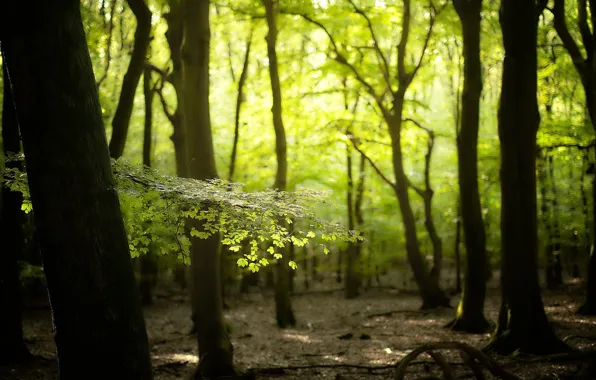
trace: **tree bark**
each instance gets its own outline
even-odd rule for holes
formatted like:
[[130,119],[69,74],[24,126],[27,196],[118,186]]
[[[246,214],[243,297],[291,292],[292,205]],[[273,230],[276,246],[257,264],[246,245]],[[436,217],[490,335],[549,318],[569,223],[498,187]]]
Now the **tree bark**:
[[135,93],[142,74],[150,42],[151,24],[151,12],[144,0],[126,0],[136,18],[137,22],[134,45],[127,71],[123,78],[122,87],[118,104],[112,122],[112,135],[110,140],[109,149],[111,157],[117,159],[123,155],[134,103]]
[[[1,307],[0,318],[0,365],[13,365],[25,361],[31,357],[23,339],[22,316],[22,307],[19,260],[22,256],[24,245],[24,237],[22,226],[25,221],[24,215],[21,209],[23,198],[21,193],[12,191],[6,186],[2,186],[0,212],[0,240],[4,246],[0,257],[0,303]],[[22,165],[18,162],[10,159],[9,155],[15,155],[21,152],[21,140],[8,76],[5,67],[3,67],[4,90],[2,114],[2,142],[6,168],[23,170]]]
[[172,113],[168,115],[173,128],[173,133],[170,137],[174,145],[177,175],[181,177],[186,177],[188,170],[187,166],[188,162],[186,151],[185,136],[183,129],[181,117],[181,104],[183,96],[182,91],[182,64],[181,49],[183,40],[184,16],[182,4],[182,0],[170,0],[170,11],[164,17],[168,23],[168,28],[165,34],[170,50],[170,55],[173,67],[169,77],[176,93],[178,102],[176,110]]
[[[596,46],[594,42],[596,38],[596,31],[594,24],[596,11],[593,1],[578,1],[578,11],[577,22],[586,56],[584,57],[576,41],[568,28],[566,20],[566,7],[565,0],[555,0],[554,5],[551,9],[554,17],[554,26],[580,77],[585,94],[585,104],[593,128],[596,133]],[[596,222],[592,225],[592,250],[589,264],[585,303],[577,311],[582,314],[596,315],[596,255],[594,255],[594,248],[596,236]],[[596,200],[596,176],[594,176],[592,184],[592,197]],[[589,12],[591,16],[592,31],[590,31],[589,23],[587,19]],[[593,202],[592,212],[596,216],[596,202]],[[588,13],[588,3],[590,8]]]
[[[410,182],[405,173],[403,161],[403,153],[401,144],[402,120],[404,108],[405,96],[408,88],[415,77],[417,70],[420,67],[422,60],[411,73],[406,68],[407,47],[411,25],[411,0],[403,0],[402,33],[397,49],[397,71],[398,87],[397,91],[393,92],[392,107],[391,111],[384,109],[384,117],[388,127],[391,140],[393,169],[396,181],[393,188],[398,200],[405,232],[406,248],[407,257],[413,272],[423,302],[422,309],[441,307],[449,305],[449,298],[430,274],[421,252],[417,233],[416,222],[411,205],[409,191]],[[434,22],[433,18],[427,35],[429,38]]]
[[457,216],[455,236],[454,249],[454,254],[456,269],[456,276],[455,293],[462,293],[461,276],[461,200],[458,196],[457,207]]
[[458,166],[461,209],[467,260],[463,293],[457,311],[455,319],[448,326],[455,330],[473,333],[486,333],[490,325],[484,316],[484,307],[486,288],[486,281],[485,270],[487,263],[485,247],[486,239],[482,214],[478,183],[478,142],[480,103],[482,88],[482,68],[480,56],[480,43],[482,0],[454,0],[454,5],[461,21],[463,34],[464,76],[464,85],[462,96],[461,129],[458,134]]
[[60,376],[64,380],[122,378],[137,379],[152,379],[152,373],[148,344],[138,291],[134,278],[126,234],[115,189],[96,85],[77,0],[65,0],[58,3],[37,0],[28,2],[3,2],[0,11],[0,40],[11,83],[25,153],[29,186],[51,305]]
[[[278,67],[276,48],[278,30],[277,29],[277,17],[279,10],[278,0],[262,0],[265,6],[268,31],[266,39],[267,43],[267,50],[269,62],[269,69],[273,100],[272,110],[273,124],[275,132],[277,168],[274,188],[280,191],[285,191],[287,186],[287,156],[286,137],[282,114],[282,98]],[[289,289],[289,264],[288,251],[285,250],[276,265],[276,284],[275,288],[276,316],[277,323],[280,328],[284,328],[295,325],[296,321],[292,308]]]
[[235,172],[236,164],[237,151],[240,129],[240,120],[242,105],[245,99],[244,90],[245,84],[248,74],[249,63],[252,41],[252,31],[247,41],[241,74],[238,80],[237,89],[237,96],[235,112],[234,134],[233,145],[230,160],[228,179],[229,181],[233,181],[233,177]]
[[[209,84],[210,12],[208,0],[185,0],[183,4],[184,26],[184,34],[181,54],[182,62],[182,119],[186,142],[187,165],[189,177],[201,180],[214,179],[218,177],[215,161],[209,110]],[[206,239],[191,237],[191,293],[192,317],[198,340],[200,362],[194,378],[227,376],[236,374],[233,364],[233,349],[223,321],[223,306],[221,288],[220,259],[220,235],[214,235]],[[202,230],[202,223],[193,219],[189,224],[198,230]]]
[[540,120],[537,102],[537,7],[535,0],[501,0],[500,21],[503,33],[503,41],[505,52],[499,113],[499,135],[501,146],[501,229],[502,243],[501,274],[502,301],[497,328],[487,349],[509,355],[516,351],[533,354],[548,354],[564,350],[568,347],[556,337],[545,314],[539,288],[537,262],[536,158],[536,136]]
[[[141,301],[143,305],[149,305],[153,303],[153,289],[157,282],[158,270],[158,259],[153,250],[151,242],[148,248],[148,252],[139,256],[140,266],[140,285]],[[151,167],[151,152],[153,115],[152,108],[154,91],[151,85],[151,71],[149,67],[145,67],[144,73],[143,84],[145,107],[145,122],[143,138],[143,165],[147,167]],[[152,223],[148,219],[145,223]]]
[[421,252],[417,234],[416,222],[410,201],[409,188],[409,181],[405,173],[403,165],[403,154],[401,144],[401,133],[404,95],[397,94],[394,104],[393,117],[388,121],[392,143],[393,159],[393,167],[396,180],[396,185],[394,191],[398,200],[405,232],[406,246],[407,257],[413,272],[415,281],[419,289],[423,301],[422,308],[427,309],[449,305],[449,300],[445,293],[433,279],[430,274]]
[[[350,230],[355,229],[359,229],[364,223],[362,212],[362,204],[363,198],[366,161],[363,155],[360,155],[360,159],[358,177],[358,181],[355,188],[355,193],[353,197],[354,188],[352,170],[352,164],[351,151],[348,146],[347,152],[348,156],[348,192],[347,196],[348,206],[348,227]],[[346,273],[346,283],[345,287],[347,299],[356,298],[359,294],[359,290],[362,284],[362,273],[361,262],[362,242],[349,242],[346,254],[347,258]],[[355,198],[353,202],[351,198]]]
[[548,165],[551,187],[552,191],[551,208],[553,212],[552,241],[552,246],[549,253],[547,265],[547,285],[550,289],[554,289],[562,285],[563,285],[562,274],[562,266],[560,252],[560,243],[561,237],[559,223],[558,200],[556,181],[554,175],[554,162],[553,157],[551,154],[548,158]]

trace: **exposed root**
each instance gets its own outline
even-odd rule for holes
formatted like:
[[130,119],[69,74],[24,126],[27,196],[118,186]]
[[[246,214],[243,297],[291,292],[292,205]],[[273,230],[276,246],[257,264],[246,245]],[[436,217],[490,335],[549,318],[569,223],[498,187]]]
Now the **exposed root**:
[[421,354],[426,353],[439,365],[443,373],[443,378],[449,380],[456,378],[449,364],[445,360],[443,356],[434,352],[435,350],[448,349],[454,349],[460,351],[465,364],[473,371],[477,379],[483,379],[482,368],[487,370],[494,376],[506,380],[520,380],[520,378],[510,373],[504,369],[493,359],[481,351],[469,345],[459,342],[438,342],[436,343],[426,344],[417,348],[411,352],[398,363],[395,376],[395,380],[404,380],[408,365]]

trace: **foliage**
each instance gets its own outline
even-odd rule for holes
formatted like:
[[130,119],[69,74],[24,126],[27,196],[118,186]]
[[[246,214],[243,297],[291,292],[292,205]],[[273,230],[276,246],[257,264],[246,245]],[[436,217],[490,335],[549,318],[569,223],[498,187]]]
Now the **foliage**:
[[[148,253],[150,249],[159,254],[176,254],[183,262],[188,262],[189,238],[194,237],[205,239],[215,234],[220,234],[222,243],[232,252],[239,252],[238,266],[247,267],[254,272],[273,261],[282,257],[283,248],[291,244],[301,247],[307,244],[318,244],[327,252],[327,243],[339,240],[355,242],[362,239],[356,231],[349,231],[337,224],[327,222],[313,214],[312,205],[326,205],[324,192],[300,189],[294,192],[283,192],[272,190],[257,192],[242,192],[242,185],[220,180],[204,181],[165,175],[149,168],[132,164],[125,160],[113,161],[115,183],[120,197],[129,239],[131,253],[133,257]],[[26,174],[17,170],[6,170],[4,174],[5,182],[11,189],[22,192],[27,200],[29,196],[26,181]],[[198,230],[188,224],[189,219],[201,221],[202,228]],[[291,261],[289,265],[296,270],[296,263]]]

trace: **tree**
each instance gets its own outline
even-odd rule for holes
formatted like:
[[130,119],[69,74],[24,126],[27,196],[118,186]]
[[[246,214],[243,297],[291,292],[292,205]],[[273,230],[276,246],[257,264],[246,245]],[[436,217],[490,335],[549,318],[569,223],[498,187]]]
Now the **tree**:
[[[21,193],[10,189],[7,185],[2,186],[0,213],[0,240],[4,246],[0,258],[0,305],[2,305],[0,315],[0,365],[5,364],[11,365],[27,359],[31,356],[24,342],[22,324],[20,270],[18,262],[21,256],[24,245],[24,237],[22,227],[24,220],[24,215],[21,208],[23,198]],[[6,169],[21,169],[21,164],[14,156],[21,152],[21,144],[15,110],[8,76],[5,67],[3,67],[4,76],[2,119],[2,143]]]
[[537,23],[541,10],[534,0],[501,0],[500,23],[502,28],[505,53],[503,68],[502,87],[498,117],[499,121],[499,137],[501,144],[501,234],[502,238],[501,277],[502,298],[498,324],[487,349],[506,354],[518,351],[535,354],[547,354],[564,350],[567,346],[556,337],[545,314],[539,287],[537,264],[536,156],[536,137],[540,121],[537,99]]
[[414,189],[427,203],[432,196],[432,190],[419,188],[412,183],[406,174],[404,166],[404,154],[402,144],[402,133],[404,121],[404,109],[407,92],[423,64],[439,10],[430,1],[429,8],[429,22],[427,32],[423,39],[422,51],[413,65],[407,64],[408,56],[408,45],[411,29],[412,6],[410,0],[403,0],[401,24],[401,35],[398,42],[389,46],[397,46],[397,61],[394,73],[390,64],[392,57],[381,49],[373,23],[366,10],[357,6],[352,0],[348,0],[352,9],[366,24],[372,43],[368,50],[372,52],[372,59],[377,62],[377,76],[371,79],[364,75],[360,67],[353,64],[349,59],[348,51],[336,42],[335,38],[324,24],[307,14],[299,14],[306,20],[322,29],[329,39],[331,50],[328,56],[347,69],[368,95],[380,112],[387,129],[391,142],[393,172],[395,181],[386,176],[369,156],[361,148],[356,137],[352,139],[354,146],[369,162],[374,170],[392,189],[398,201],[405,233],[406,253],[423,301],[422,308],[432,308],[449,305],[449,300],[437,281],[439,276],[431,276],[423,258],[417,233],[416,222],[410,199],[410,188]]
[[58,2],[3,2],[0,11],[0,41],[11,84],[25,155],[29,186],[51,305],[60,375],[61,379],[104,379],[116,376],[138,379],[152,379],[148,344],[138,291],[134,278],[127,239],[112,174],[96,84],[82,23],[78,0],[65,0]]
[[484,229],[478,183],[478,140],[480,105],[480,100],[482,89],[482,70],[480,56],[480,43],[482,0],[454,0],[453,3],[461,22],[463,31],[464,81],[464,86],[462,94],[461,130],[457,133],[459,192],[467,260],[464,289],[457,311],[456,318],[448,326],[456,330],[474,333],[485,333],[490,325],[484,316],[484,305],[486,289],[486,281],[485,270],[487,263],[485,244],[486,238]]
[[135,33],[135,40],[130,62],[122,83],[122,87],[118,104],[112,122],[112,134],[109,147],[111,157],[118,159],[123,155],[134,102],[135,93],[140,79],[143,74],[145,62],[150,41],[151,29],[151,12],[144,0],[126,0],[137,20],[137,27]]
[[[596,24],[596,5],[593,1],[577,0],[577,27],[580,32],[584,53],[570,32],[566,20],[566,0],[555,0],[551,11],[554,17],[554,27],[570,57],[576,70],[579,75],[585,96],[585,105],[592,128],[596,133],[596,67],[594,63],[596,59]],[[596,315],[596,256],[592,252],[589,263],[586,300],[578,312],[585,314]],[[593,199],[596,199],[596,176],[593,176],[592,191]],[[596,236],[596,223],[593,223],[592,236],[592,244],[594,247]],[[596,202],[594,202],[592,211],[596,216]]]
[[[157,281],[158,269],[157,257],[153,250],[152,243],[149,242],[148,251],[139,257],[140,283],[141,300],[143,305],[148,305],[153,303],[153,297],[152,290]],[[151,70],[147,65],[144,70],[143,83],[143,87],[145,107],[145,121],[143,137],[143,165],[146,167],[151,167],[153,110],[152,110],[154,90],[151,83]],[[153,223],[147,219],[146,224]]]
[[[287,184],[287,161],[286,134],[283,122],[281,86],[279,76],[276,47],[278,31],[277,26],[277,16],[279,12],[279,5],[278,0],[262,0],[265,6],[268,31],[266,39],[267,43],[267,54],[269,61],[269,70],[273,100],[272,110],[273,124],[275,132],[276,151],[277,161],[277,168],[274,188],[280,191],[285,191]],[[290,282],[289,267],[289,251],[286,250],[278,260],[276,267],[275,299],[276,303],[276,319],[279,327],[283,328],[296,325],[296,321],[291,304],[289,280]]]
[[[360,154],[358,176],[358,180],[355,187],[354,184],[352,169],[352,150],[351,146],[347,146],[347,172],[348,178],[347,197],[348,219],[348,228],[351,230],[360,228],[364,223],[362,211],[362,203],[364,196],[364,185],[366,165],[366,159]],[[362,281],[362,275],[360,265],[362,246],[362,242],[349,242],[346,253],[347,259],[346,267],[345,284],[346,298],[350,299],[358,296],[359,291]]]
[[[215,161],[209,108],[209,91],[210,5],[208,0],[184,0],[182,4],[183,24],[183,43],[181,49],[182,94],[181,105],[182,126],[186,149],[188,177],[200,180],[213,179],[218,177]],[[194,378],[236,375],[233,363],[233,349],[223,321],[223,306],[220,282],[220,234],[213,234],[205,240],[196,236],[191,238],[191,291],[192,317],[198,340],[200,362]],[[205,227],[202,221],[193,220],[188,224],[193,230],[200,231]]]

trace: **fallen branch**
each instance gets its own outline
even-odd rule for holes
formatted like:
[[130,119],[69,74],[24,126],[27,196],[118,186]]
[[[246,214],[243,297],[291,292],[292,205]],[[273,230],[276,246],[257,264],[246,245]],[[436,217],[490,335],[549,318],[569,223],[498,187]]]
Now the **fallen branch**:
[[520,378],[510,373],[501,367],[495,360],[479,350],[469,345],[459,342],[438,342],[420,346],[411,352],[398,363],[395,378],[397,380],[403,380],[408,366],[420,355],[424,353],[428,354],[438,363],[442,370],[445,379],[454,379],[455,375],[449,366],[445,361],[442,356],[437,355],[433,350],[446,349],[453,349],[464,352],[469,358],[466,362],[473,360],[476,364],[466,364],[472,369],[474,373],[478,373],[481,367],[487,369],[490,373],[496,377],[508,380],[520,380]]

